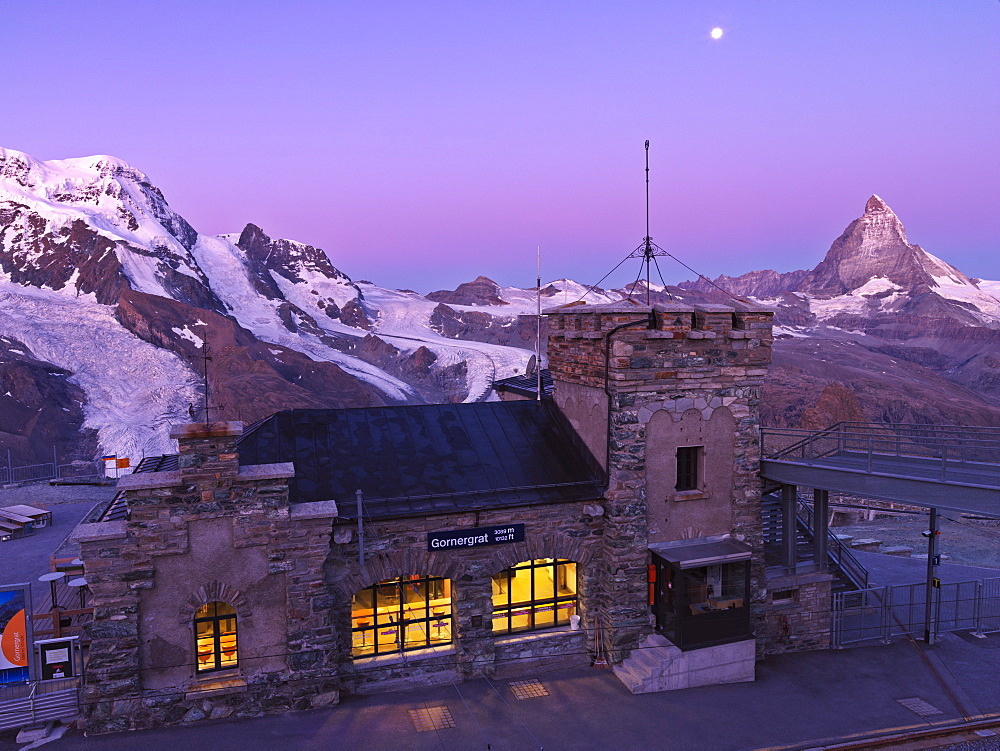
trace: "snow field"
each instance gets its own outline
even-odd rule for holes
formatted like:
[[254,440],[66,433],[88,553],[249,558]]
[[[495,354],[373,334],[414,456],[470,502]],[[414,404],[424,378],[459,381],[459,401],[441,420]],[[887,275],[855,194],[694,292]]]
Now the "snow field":
[[[14,337],[24,343],[36,358],[70,371],[69,381],[83,389],[86,395],[84,427],[97,430],[100,452],[137,459],[145,455],[168,453],[176,450],[168,436],[169,426],[189,421],[188,405],[201,399],[197,377],[178,356],[143,341],[122,327],[115,318],[113,308],[79,298],[71,298],[56,292],[0,283],[0,334]],[[58,326],[38,327],[38,321],[60,322]]]

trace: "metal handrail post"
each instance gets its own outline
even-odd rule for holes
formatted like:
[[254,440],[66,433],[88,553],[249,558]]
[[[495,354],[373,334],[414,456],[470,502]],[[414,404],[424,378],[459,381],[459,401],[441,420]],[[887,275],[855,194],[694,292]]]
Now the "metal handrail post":
[[867,469],[870,473],[872,471],[873,453],[873,447],[872,443],[873,439],[870,435],[868,439],[867,460]]
[[891,639],[893,597],[892,596],[893,588],[886,584],[883,588],[883,602],[885,605],[883,612],[883,619],[884,623],[883,630],[885,643],[889,643]]
[[976,580],[976,589],[974,611],[974,619],[976,624],[976,628],[972,635],[982,638],[984,636],[983,631],[983,616],[982,618],[983,609],[984,589],[985,591],[984,583],[980,580]]

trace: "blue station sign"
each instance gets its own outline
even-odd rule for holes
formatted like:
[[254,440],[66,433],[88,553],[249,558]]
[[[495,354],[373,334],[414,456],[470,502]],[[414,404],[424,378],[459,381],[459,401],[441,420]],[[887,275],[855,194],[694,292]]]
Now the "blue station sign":
[[524,541],[525,537],[524,524],[509,524],[480,528],[434,532],[428,532],[428,550],[432,552],[451,549],[462,549]]

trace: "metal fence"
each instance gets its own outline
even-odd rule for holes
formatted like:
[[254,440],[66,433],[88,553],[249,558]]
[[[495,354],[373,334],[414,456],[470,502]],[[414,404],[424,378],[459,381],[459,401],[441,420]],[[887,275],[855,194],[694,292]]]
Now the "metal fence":
[[76,716],[79,712],[79,678],[67,679],[0,686],[0,730],[23,727],[37,723]]
[[[832,646],[837,647],[888,642],[894,637],[908,635],[923,636],[926,625],[926,583],[882,587],[833,594]],[[1000,577],[985,580],[945,583],[933,590],[931,626],[934,633],[968,630],[979,634],[1000,631]]]
[[33,465],[13,466],[8,459],[8,466],[0,466],[0,486],[15,483],[54,479],[89,478],[99,478],[105,475],[104,462],[85,462],[79,461],[66,464],[60,464],[56,461]]

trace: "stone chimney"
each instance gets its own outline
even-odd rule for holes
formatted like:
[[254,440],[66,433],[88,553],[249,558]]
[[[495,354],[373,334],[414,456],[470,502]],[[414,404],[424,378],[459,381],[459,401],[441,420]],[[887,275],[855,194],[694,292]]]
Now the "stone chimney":
[[182,482],[198,486],[203,501],[213,500],[215,492],[230,486],[239,473],[239,457],[235,443],[243,430],[243,423],[239,422],[187,423],[171,428],[170,437],[178,440],[179,458],[179,470]]

